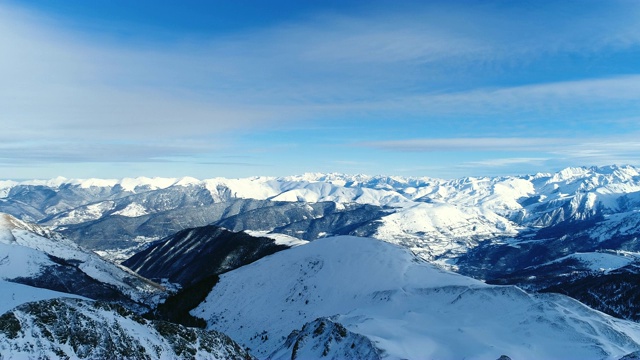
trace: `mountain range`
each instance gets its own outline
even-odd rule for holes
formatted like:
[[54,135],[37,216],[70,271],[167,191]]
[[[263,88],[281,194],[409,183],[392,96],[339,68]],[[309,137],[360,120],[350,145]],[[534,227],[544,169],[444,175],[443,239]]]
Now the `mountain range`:
[[[486,178],[443,179],[331,174],[308,174],[283,178],[261,177],[241,179],[166,179],[162,178],[0,181],[0,239],[0,280],[14,295],[4,295],[2,311],[25,311],[21,304],[44,304],[66,295],[77,299],[61,302],[63,308],[90,314],[96,306],[144,318],[144,327],[153,328],[163,321],[184,334],[183,325],[206,327],[198,336],[225,333],[250,353],[232,352],[239,357],[252,355],[262,358],[459,358],[463,357],[564,358],[617,358],[640,351],[636,321],[640,318],[640,295],[636,286],[640,271],[640,169],[630,166],[567,168],[556,173]],[[0,349],[10,349],[11,340],[3,344],[2,332],[11,322],[0,323]],[[45,349],[61,349],[58,342],[47,339]],[[42,332],[42,326],[29,322],[29,331]],[[173,354],[169,344],[160,354]],[[192,348],[184,356],[200,352]]]

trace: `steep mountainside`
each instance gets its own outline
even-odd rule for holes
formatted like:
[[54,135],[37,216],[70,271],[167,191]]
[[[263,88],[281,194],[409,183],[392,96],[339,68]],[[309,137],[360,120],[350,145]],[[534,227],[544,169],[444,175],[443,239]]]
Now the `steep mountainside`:
[[39,227],[20,221],[7,214],[0,214],[0,279],[46,289],[73,294],[95,299],[118,301],[129,306],[151,306],[164,296],[164,289],[152,282],[102,259],[98,255],[82,250],[73,242]]
[[306,243],[307,242],[283,235],[266,237],[256,231],[251,235],[241,232],[232,232],[212,225],[184,230],[155,243],[126,261],[122,264],[149,278],[158,280],[162,279],[181,284],[181,289],[168,297],[166,301],[153,310],[153,317],[189,326],[204,327],[204,322],[191,316],[189,312],[203,300],[217,282],[219,274],[238,268],[273,253]]
[[122,263],[137,273],[151,279],[167,279],[171,282],[176,282],[186,287],[212,275],[217,275],[250,263],[263,257],[288,248],[290,246],[278,244],[277,240],[264,237],[256,237],[240,232],[232,232],[216,226],[206,226],[184,230],[155,243],[148,248]]
[[[385,358],[456,358],[475,357],[497,359],[503,354],[520,359],[561,358],[616,358],[640,349],[640,325],[606,316],[564,296],[547,294],[530,295],[515,287],[490,286],[475,280],[441,270],[419,259],[403,248],[372,239],[351,237],[323,238],[302,246],[278,253],[223,275],[204,302],[190,313],[206,319],[209,328],[225,332],[259,357],[284,356],[283,348],[294,350],[291,344],[295,339],[303,337],[320,317],[330,317],[332,322],[343,326],[347,331],[367,337]],[[308,344],[298,344],[310,354],[320,351],[335,355],[345,350],[345,344],[321,330],[324,340],[317,338]],[[372,351],[371,347],[364,343],[357,351]],[[303,332],[289,336],[296,329]]]
[[187,328],[166,322],[146,320],[123,308],[112,304],[73,299],[54,299],[24,304],[0,316],[0,352],[2,359],[34,359],[57,358],[92,359],[126,359],[191,359],[196,358],[219,359],[251,359],[250,355],[227,336],[218,332]]

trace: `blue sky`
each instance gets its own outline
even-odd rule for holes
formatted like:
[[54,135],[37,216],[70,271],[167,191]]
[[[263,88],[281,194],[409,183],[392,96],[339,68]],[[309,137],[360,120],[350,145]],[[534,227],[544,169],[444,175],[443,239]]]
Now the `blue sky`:
[[186,176],[201,178],[299,174],[305,172],[333,172],[442,177],[526,174],[575,166],[640,163],[640,1],[624,1],[142,1],[107,0],[17,1],[0,1],[0,143],[0,178]]

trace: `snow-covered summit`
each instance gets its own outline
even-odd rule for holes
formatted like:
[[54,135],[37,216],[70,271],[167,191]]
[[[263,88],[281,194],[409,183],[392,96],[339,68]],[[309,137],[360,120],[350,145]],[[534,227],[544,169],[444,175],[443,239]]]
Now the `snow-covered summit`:
[[322,239],[266,257],[254,263],[223,275],[206,300],[190,313],[207,319],[208,328],[223,331],[250,349],[259,357],[265,357],[278,348],[278,357],[283,357],[281,345],[293,330],[298,330],[322,317],[327,317],[354,333],[366,336],[387,358],[460,358],[471,357],[496,359],[503,354],[522,359],[545,358],[616,358],[640,348],[640,325],[615,319],[594,311],[571,299],[557,295],[530,295],[515,287],[490,286],[478,281],[438,269],[414,256],[406,249],[373,239],[350,237],[335,237]]
[[422,177],[351,175],[335,173],[309,173],[297,176],[275,177],[255,177],[234,179],[226,178],[213,178],[201,180],[189,177],[177,178],[151,178],[145,177],[117,179],[67,179],[61,177],[49,180],[11,181],[0,181],[0,187],[8,197],[10,188],[22,186],[43,186],[55,189],[67,186],[74,186],[84,189],[95,187],[116,188],[126,192],[162,190],[172,187],[196,186],[205,188],[218,197],[223,189],[233,197],[263,200],[272,199],[287,201],[321,201],[356,202],[377,205],[386,205],[424,200],[441,201],[469,206],[482,206],[499,211],[519,209],[518,199],[528,196],[543,196],[548,200],[570,196],[579,191],[597,190],[599,194],[640,191],[640,171],[632,166],[613,166],[567,168],[555,173],[542,173],[524,176],[488,177],[468,177],[450,180]]
[[[450,180],[427,178],[312,173],[285,177],[254,177],[238,179],[216,178],[201,180],[190,178],[143,178],[112,180],[79,180],[59,179],[18,183],[6,182],[0,194],[6,194],[0,203],[0,211],[6,211],[27,220],[54,226],[68,226],[116,217],[139,218],[121,226],[131,230],[143,222],[170,211],[186,213],[182,210],[242,200],[296,203],[302,204],[332,202],[341,208],[349,204],[377,206],[388,212],[354,232],[405,245],[417,251],[423,250],[426,259],[464,252],[487,239],[513,237],[567,222],[598,220],[605,218],[611,223],[620,214],[633,219],[633,212],[640,209],[640,170],[634,166],[569,167],[556,173],[519,176],[485,177],[469,177]],[[282,223],[256,228],[243,228],[238,230],[275,231]],[[130,237],[157,239],[156,234],[136,233]],[[331,234],[333,229],[322,229],[316,233]],[[222,219],[220,217],[205,223],[189,224],[200,226]],[[45,188],[29,187],[38,183]],[[198,213],[189,218],[200,218]]]

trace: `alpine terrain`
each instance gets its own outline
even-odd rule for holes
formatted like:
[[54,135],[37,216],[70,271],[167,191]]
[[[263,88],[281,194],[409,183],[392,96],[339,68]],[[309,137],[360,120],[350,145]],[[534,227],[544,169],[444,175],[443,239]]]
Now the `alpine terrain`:
[[[56,179],[0,182],[0,353],[4,358],[41,357],[102,358],[107,348],[116,357],[169,358],[371,358],[538,358],[613,359],[636,356],[640,347],[640,295],[640,169],[632,166],[572,167],[558,172],[519,176],[445,179],[333,174],[308,174],[287,177],[219,178]],[[99,328],[110,329],[111,338],[93,330]]]

